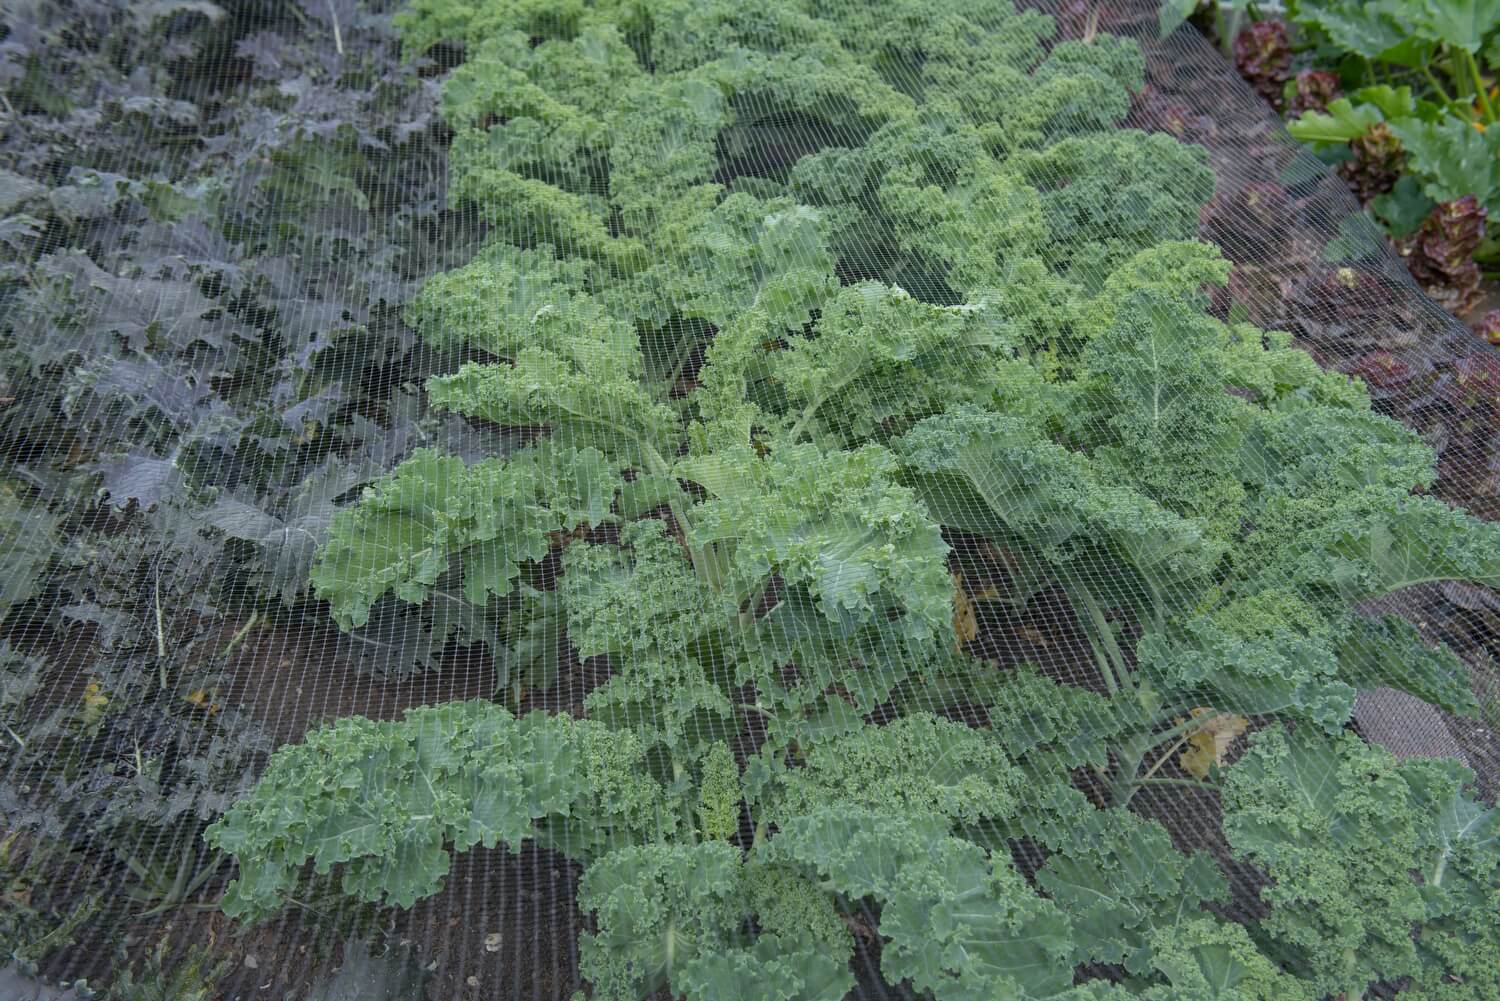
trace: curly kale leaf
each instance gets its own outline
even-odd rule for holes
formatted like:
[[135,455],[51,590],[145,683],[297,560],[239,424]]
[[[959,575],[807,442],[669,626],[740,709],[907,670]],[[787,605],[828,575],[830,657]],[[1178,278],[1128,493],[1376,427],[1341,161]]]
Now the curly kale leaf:
[[889,983],[909,980],[916,989],[930,992],[940,1001],[990,1001],[997,997],[1049,997],[1071,987],[1073,942],[1064,912],[1032,889],[1007,858],[950,835],[943,819],[896,815],[857,807],[834,806],[785,822],[769,843],[767,857],[821,876],[834,888],[852,898],[871,898],[881,905],[882,971]]
[[1131,606],[1153,616],[1174,609],[1196,595],[1219,560],[1222,543],[1206,536],[1200,526],[1164,508],[1096,467],[1086,456],[1062,449],[1024,421],[961,405],[921,422],[895,445],[905,465],[905,474],[941,524],[984,536],[1026,556],[1017,562],[1039,576],[1024,584],[1034,589],[1045,585],[1048,570],[1073,588],[1097,595],[1102,604]]
[[848,452],[828,452],[812,444],[784,444],[762,459],[749,447],[679,462],[678,472],[706,488],[711,497],[695,509],[688,542],[695,546],[715,546],[723,556],[728,590],[747,599],[762,594],[774,573],[787,588],[804,588],[819,612],[836,628],[850,633],[867,624],[887,625],[914,642],[930,642],[951,630],[951,582],[946,565],[948,544],[913,492],[895,482],[896,465],[891,453],[875,445]]
[[1145,973],[1157,963],[1156,953],[1164,934],[1201,915],[1203,902],[1225,899],[1227,887],[1211,856],[1200,852],[1189,858],[1176,851],[1164,827],[1121,809],[1091,810],[1068,829],[1067,836],[1051,845],[1052,855],[1036,876],[1038,885],[1070,916],[1079,962],[1121,963],[1134,974]]
[[[567,334],[576,336],[607,331],[606,341],[619,339],[606,327],[586,327],[583,302],[574,304],[591,283],[587,263],[577,259],[559,260],[549,245],[523,251],[500,242],[488,246],[470,264],[429,278],[418,295],[404,308],[405,319],[435,348],[469,345],[504,358],[514,358],[521,349],[551,334],[559,347]],[[575,325],[537,323],[550,314],[574,312]],[[632,363],[627,340],[617,362],[639,371],[639,361]]]
[[982,307],[944,308],[917,301],[901,290],[868,283],[845,289],[824,305],[815,331],[804,336],[788,335],[786,350],[771,351],[764,361],[769,375],[784,395],[790,436],[829,434],[840,444],[857,444],[887,437],[963,398],[984,394],[989,387],[982,383],[972,386],[974,370],[1010,353],[1008,331]]
[[1431,496],[1393,497],[1393,490],[1377,494],[1370,490],[1350,513],[1357,517],[1331,518],[1311,534],[1310,543],[1331,558],[1327,571],[1312,579],[1332,586],[1349,601],[1376,596],[1421,583],[1460,579],[1500,589],[1500,526],[1484,522]]
[[1136,646],[1139,666],[1160,692],[1169,694],[1174,703],[1187,709],[1189,703],[1208,704],[1222,710],[1243,714],[1282,714],[1314,721],[1332,733],[1342,727],[1352,713],[1356,688],[1341,677],[1336,633],[1297,597],[1270,589],[1163,631],[1147,633]]
[[734,666],[736,682],[754,682],[761,708],[778,707],[789,711],[789,719],[827,707],[831,692],[834,703],[866,713],[872,712],[947,649],[932,633],[914,637],[902,616],[878,617],[857,625],[830,619],[806,586],[783,589],[774,607],[753,623],[753,628],[725,640],[724,654]]
[[1156,931],[1152,937],[1152,966],[1172,985],[1170,994],[1158,988],[1146,990],[1141,996],[1149,1001],[1170,1001],[1206,998],[1234,1001],[1314,1001],[1316,994],[1308,984],[1285,972],[1271,959],[1259,951],[1250,934],[1240,925],[1203,916],[1195,916]]
[[679,79],[661,80],[619,94],[619,113],[611,129],[612,141],[608,149],[611,197],[626,227],[638,231],[649,231],[663,214],[670,212],[671,202],[712,179],[718,164],[715,141],[721,129],[732,122],[733,112],[716,80],[702,75],[686,75]]
[[439,890],[450,865],[449,849],[463,852],[476,845],[517,847],[530,838],[586,861],[614,845],[666,835],[673,829],[661,787],[645,773],[642,746],[630,736],[594,723],[535,713],[517,720],[499,706],[482,701],[411,710],[401,722],[377,722],[355,716],[310,733],[305,743],[279,749],[256,788],[207,831],[208,842],[237,858],[240,873],[227,890],[222,907],[231,915],[261,921],[277,913],[309,860],[321,875],[338,865],[345,895],[404,907]]
[[1471,712],[1477,709],[1465,666],[1447,648],[1428,646],[1414,627],[1392,616],[1370,621],[1321,596],[1317,587],[1294,588],[1266,575],[1241,595],[1199,615],[1144,634],[1137,647],[1137,663],[1161,693],[1170,693],[1184,709],[1195,702],[1242,714],[1280,713],[1314,721],[1333,733],[1349,719],[1356,690],[1387,686],[1403,690],[1454,712]]
[[1354,618],[1339,651],[1341,670],[1350,681],[1363,689],[1385,686],[1404,691],[1455,714],[1474,715],[1479,708],[1470,683],[1468,666],[1446,647],[1430,647],[1414,626],[1397,616],[1386,615],[1377,620]]
[[1056,33],[1052,19],[1034,10],[1017,11],[1010,0],[986,0],[980,3],[932,2],[928,0],[903,0],[876,8],[855,4],[840,5],[820,13],[835,27],[843,44],[879,70],[892,84],[919,97],[925,107],[953,120],[992,121],[1026,90],[1025,71],[1043,56],[1043,44]]
[[1097,287],[1112,270],[1139,251],[1164,241],[1189,239],[1195,234],[1199,207],[1213,194],[1215,180],[1202,147],[1184,145],[1167,135],[1121,130],[1100,134],[1071,136],[1039,150],[1017,154],[1008,161],[1025,181],[1042,192],[1043,209],[1053,236],[1045,255],[1050,265],[1087,287]]
[[691,1001],[710,1001],[730,997],[753,1001],[842,1001],[854,985],[848,961],[805,943],[800,938],[782,939],[763,935],[751,946],[733,947],[699,957],[685,964],[673,981]]
[[652,62],[660,71],[676,71],[720,60],[745,49],[774,51],[795,48],[802,43],[825,45],[832,41],[830,27],[823,19],[793,5],[776,4],[750,8],[725,0],[694,2],[690,0],[668,0],[657,7],[658,15],[652,19],[650,41]]
[[[1125,91],[1132,93],[1140,91],[1145,85],[1145,60],[1138,43],[1131,39],[1119,36],[1102,34],[1088,40],[1068,39],[1055,44],[1035,71],[1037,78],[1050,78],[1056,76],[1085,75],[1099,76],[1112,81]],[[1100,121],[1097,129],[1105,129],[1114,124],[1114,120]]]
[[1308,404],[1304,401],[1279,405],[1270,400],[1270,412],[1261,414],[1246,434],[1241,449],[1242,477],[1270,495],[1287,494],[1299,497],[1318,495],[1333,503],[1344,492],[1378,486],[1399,494],[1432,486],[1435,460],[1431,448],[1409,429],[1391,419],[1362,408]]
[[762,935],[775,937],[787,942],[801,942],[817,946],[820,950],[838,956],[847,955],[852,947],[851,931],[834,907],[832,898],[815,882],[788,868],[768,863],[756,856],[752,856],[752,864],[745,871],[744,889],[755,917],[756,925]]
[[330,601],[335,619],[346,629],[366,623],[372,605],[387,591],[412,604],[427,600],[439,578],[462,556],[464,596],[472,603],[483,604],[489,594],[507,595],[524,562],[542,559],[550,549],[549,535],[605,521],[622,482],[618,473],[598,450],[527,449],[506,460],[482,460],[473,464],[429,450],[418,450],[387,478],[366,490],[359,504],[337,514],[312,575],[317,595]]
[[[738,849],[715,841],[691,845],[654,844],[619,849],[597,860],[584,874],[579,893],[579,907],[596,915],[598,931],[580,936],[580,969],[593,986],[593,996],[611,1001],[639,1001],[665,985],[695,1001],[707,1001],[730,996],[782,1001],[837,1001],[854,985],[846,961],[852,943],[832,912],[825,892],[787,872],[743,865]],[[811,922],[749,941],[742,930],[749,918],[762,914],[762,930],[773,930],[790,916]]]
[[617,665],[617,672],[604,684],[586,696],[585,704],[590,718],[635,736],[646,748],[661,745],[674,755],[699,749],[713,740],[729,738],[734,728],[734,707],[721,688],[709,680],[702,665],[690,659],[660,660],[645,658],[630,658]]
[[656,238],[664,250],[662,262],[637,279],[634,287],[642,292],[642,302],[655,304],[664,314],[696,318],[723,328],[751,309],[763,314],[772,331],[800,330],[825,298],[837,291],[833,259],[826,248],[823,219],[817,210],[785,198],[761,199],[739,191],[716,201],[686,200],[656,226]]
[[740,892],[741,859],[739,850],[719,841],[693,845],[652,844],[620,848],[598,859],[584,872],[577,901],[581,910],[595,913],[598,932],[580,935],[580,972],[592,983],[595,997],[621,1001],[637,1001],[669,982],[680,965],[714,953],[736,933],[746,917],[744,900]]
[[539,235],[565,255],[583,257],[628,273],[644,266],[651,257],[643,244],[633,237],[612,235],[609,226],[609,205],[600,197],[569,192],[542,180],[523,176],[511,170],[490,166],[479,166],[458,175],[449,190],[449,201],[456,207],[472,202],[499,238],[524,247],[540,243]]
[[1293,345],[1292,335],[1284,331],[1263,331],[1249,324],[1232,324],[1230,341],[1223,359],[1226,383],[1251,393],[1257,402],[1273,412],[1300,410],[1310,405],[1344,410],[1356,416],[1365,414],[1369,407],[1369,396],[1361,382],[1335,370],[1322,369],[1311,355]]
[[939,120],[900,119],[879,129],[861,149],[830,147],[804,157],[791,170],[791,190],[824,212],[832,243],[838,250],[843,271],[900,286],[924,301],[946,305],[978,290],[1004,288],[1019,264],[1040,252],[1050,234],[1036,189],[995,163],[977,129],[948,127]]
[[1004,286],[1013,263],[1042,251],[1050,234],[1037,190],[997,167],[989,156],[981,153],[964,165],[947,190],[925,182],[922,172],[907,162],[889,169],[875,194],[896,246],[922,263],[921,268],[937,272],[954,292],[970,293]]
[[[512,365],[467,363],[456,374],[429,379],[426,386],[430,403],[436,408],[487,420],[503,426],[547,426],[553,442],[563,446],[602,448],[626,464],[650,468],[657,453],[670,454],[678,437],[678,414],[661,402],[631,372],[640,372],[641,360],[633,332],[626,341],[580,340],[575,351],[551,351],[544,336],[519,350]],[[538,319],[543,325],[566,324],[569,316],[549,314]]]
[[1348,733],[1330,738],[1302,728],[1289,735],[1274,727],[1256,734],[1246,755],[1228,770],[1224,794],[1226,836],[1235,853],[1265,868],[1276,882],[1261,893],[1272,909],[1256,928],[1296,973],[1310,981],[1317,993],[1361,997],[1372,982],[1409,977],[1425,988],[1467,997],[1455,985],[1493,983],[1493,965],[1500,943],[1493,917],[1500,882],[1500,815],[1462,792],[1469,774],[1454,761],[1414,760],[1404,762]]
[[[1130,305],[1140,292],[1152,298],[1174,299],[1202,314],[1211,303],[1203,287],[1226,286],[1232,267],[1218,247],[1198,240],[1162,241],[1139,251],[1110,271],[1098,293],[1083,299],[1077,321],[1078,332],[1086,341],[1116,324],[1122,306]],[[1258,342],[1254,346],[1246,345],[1243,352],[1253,358],[1262,353]]]
[[619,546],[580,544],[569,546],[563,557],[564,574],[559,587],[568,618],[570,638],[583,657],[607,653],[627,655],[627,659],[653,657],[667,659],[682,656],[696,637],[708,629],[719,628],[738,611],[697,577],[680,544],[668,535],[664,523],[651,518],[622,528]]
[[1022,780],[1001,743],[985,732],[927,714],[913,714],[883,726],[863,726],[851,733],[803,746],[798,767],[763,761],[769,767],[755,777],[765,784],[755,796],[758,817],[773,823],[812,813],[832,801],[871,809],[892,809],[908,815],[946,819],[951,824],[973,824],[985,818],[1008,817],[1017,808],[1016,791]]
[[[1130,107],[1130,94],[1106,71],[1096,67],[1088,72],[1074,72],[1078,61],[1075,56],[1073,67],[1065,59],[1047,60],[1038,68],[1025,92],[1000,110],[994,145],[1006,151],[1024,151],[1081,134],[1098,133],[1123,119]],[[1134,42],[1116,38],[1124,45],[1112,45],[1103,51],[1125,54],[1134,49]],[[1131,53],[1139,60],[1139,51]]]
[[1090,340],[1083,357],[1083,394],[1069,419],[1079,429],[1078,438],[1095,446],[1090,454],[1111,476],[1129,484],[1175,513],[1201,521],[1209,536],[1220,538],[1236,534],[1245,507],[1244,488],[1237,477],[1225,475],[1239,452],[1242,402],[1226,393],[1218,355],[1225,338],[1223,325],[1204,315],[1178,294],[1146,287],[1116,305],[1113,323]]
[[530,129],[515,130],[515,126],[542,126],[545,143],[533,146],[533,158],[540,149],[552,154],[542,161],[554,166],[604,141],[605,121],[623,90],[639,82],[645,74],[616,26],[605,24],[589,25],[572,38],[553,38],[532,45],[534,35],[516,23],[513,30],[497,31],[485,38],[463,65],[454,70],[443,86],[443,115],[456,129],[482,122],[492,116],[501,122],[484,131],[507,138],[490,140],[493,146],[514,147],[509,137]]

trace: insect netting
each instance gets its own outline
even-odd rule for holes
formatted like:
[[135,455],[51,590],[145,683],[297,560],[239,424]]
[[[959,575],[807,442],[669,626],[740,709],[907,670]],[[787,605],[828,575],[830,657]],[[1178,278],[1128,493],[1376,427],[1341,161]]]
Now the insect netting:
[[1500,356],[1423,295],[1336,175],[1286,137],[1276,116],[1193,27],[1158,40],[1155,3],[727,0],[155,0],[21,0],[2,14],[0,105],[0,995],[5,998],[552,999],[1126,999],[1500,998],[1500,678]]

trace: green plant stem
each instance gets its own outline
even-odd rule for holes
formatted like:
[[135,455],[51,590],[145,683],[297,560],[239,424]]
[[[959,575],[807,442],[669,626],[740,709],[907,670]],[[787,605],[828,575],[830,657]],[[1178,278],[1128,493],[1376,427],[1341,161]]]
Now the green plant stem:
[[673,391],[693,353],[693,347],[690,347],[676,363],[662,382],[659,397],[663,400],[669,400]]
[[1219,787],[1218,783],[1198,780],[1163,777],[1157,777],[1148,779],[1140,779],[1135,782],[1136,788],[1147,786],[1163,786],[1186,787],[1210,790],[1217,790]]
[[1087,612],[1087,621],[1083,624],[1092,644],[1096,633],[1098,643],[1102,646],[1108,662],[1108,670],[1103,670],[1106,687],[1111,695],[1115,695],[1128,683],[1123,654],[1116,643],[1111,629],[1098,602],[1086,588],[1078,588],[1077,592]]
[[1442,100],[1444,104],[1450,104],[1454,103],[1453,98],[1449,96],[1438,79],[1427,65],[1423,64],[1420,68],[1421,73],[1429,84]]
[[337,12],[331,0],[328,0],[327,4],[330,15],[336,49],[337,53],[342,56],[344,52],[341,30],[338,18]]
[[[717,593],[721,588],[721,584],[712,572],[705,555],[698,548],[691,545],[687,540],[691,530],[691,523],[688,519],[686,510],[676,497],[669,497],[668,506],[673,518],[684,537],[684,544],[687,549],[690,561],[699,577],[711,586]],[[666,461],[654,447],[643,441],[637,440],[648,468],[652,473],[673,479],[672,470]]]
[[233,636],[222,652],[222,656],[227,657],[239,645],[260,620],[260,613],[257,609],[245,624]]
[[737,621],[740,629],[747,629],[752,628],[757,618],[756,611],[771,584],[771,579],[769,578],[752,592],[748,599],[745,609],[739,613]]
[[[1196,717],[1190,716],[1164,731],[1147,733],[1127,741],[1128,750],[1119,752],[1120,765],[1115,779],[1109,783],[1112,805],[1125,807],[1143,783],[1155,783],[1163,780],[1150,777],[1156,769],[1152,768],[1145,777],[1137,777],[1136,773],[1150,750],[1168,741],[1172,741],[1200,727],[1202,722]],[[1158,765],[1176,749],[1175,745],[1158,761]]]
[[166,646],[164,632],[164,623],[160,595],[160,567],[158,562],[154,590],[154,606],[160,687],[164,690],[168,687],[166,656]]
[[772,721],[777,721],[778,718],[774,712],[756,703],[740,703],[739,707],[743,709],[755,712]]
[[1495,121],[1494,109],[1488,95],[1480,69],[1473,54],[1465,51],[1465,55],[1469,71],[1472,74],[1479,102],[1484,118],[1485,123],[1489,124]]
[[1095,639],[1092,630],[1086,628],[1083,631],[1091,649],[1097,667],[1109,694],[1114,695],[1118,693],[1118,687],[1113,675],[1113,670],[1106,654],[1099,642]]
[[18,746],[23,751],[26,747],[26,742],[7,724],[0,722],[0,726],[3,726],[6,733]]
[[1176,739],[1170,748],[1158,757],[1156,761],[1140,778],[1133,780],[1137,785],[1151,779],[1155,774],[1190,738],[1191,734],[1185,733]]
[[1447,75],[1454,84],[1456,97],[1467,100],[1472,104],[1471,80],[1462,61],[1459,57],[1458,53],[1449,51],[1445,64]]
[[1181,722],[1175,724],[1167,730],[1152,734],[1153,746],[1158,746],[1166,741],[1201,727],[1202,722],[1199,717],[1190,716]]
[[841,382],[836,386],[813,400],[798,417],[790,429],[788,435],[788,440],[794,442],[798,441],[805,427],[816,415],[821,406],[825,403],[837,392],[843,389],[847,382]]

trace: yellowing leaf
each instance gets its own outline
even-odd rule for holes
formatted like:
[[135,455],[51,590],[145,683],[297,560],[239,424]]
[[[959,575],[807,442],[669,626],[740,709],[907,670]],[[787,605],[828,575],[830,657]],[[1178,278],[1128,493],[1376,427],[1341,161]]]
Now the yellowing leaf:
[[1195,708],[1191,711],[1194,718],[1203,718],[1201,725],[1187,739],[1188,746],[1179,757],[1179,763],[1184,770],[1199,779],[1206,779],[1214,765],[1222,765],[1228,749],[1235,739],[1246,731],[1248,723],[1245,717],[1231,714],[1216,714],[1212,708]]
[[183,697],[185,701],[205,710],[211,715],[217,712],[220,707],[213,699],[212,693],[208,689],[199,688],[192,691]]
[[82,698],[82,702],[86,708],[101,707],[108,704],[109,698],[102,694],[99,682],[90,681],[86,686]]
[[90,681],[86,686],[80,700],[82,705],[82,717],[85,722],[90,723],[96,721],[103,712],[110,700],[102,691],[98,682]]
[[953,572],[952,577],[954,584],[954,611],[953,622],[956,635],[956,647],[961,650],[964,643],[975,640],[978,630],[975,609],[963,586],[963,579],[961,573]]

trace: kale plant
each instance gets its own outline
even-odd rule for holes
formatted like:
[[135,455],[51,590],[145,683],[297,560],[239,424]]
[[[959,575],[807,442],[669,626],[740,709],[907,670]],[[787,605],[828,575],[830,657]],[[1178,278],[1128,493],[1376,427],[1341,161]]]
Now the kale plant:
[[[470,359],[425,383],[431,407],[522,433],[502,455],[419,450],[335,516],[311,580],[345,629],[394,599],[471,629],[475,607],[508,638],[554,635],[610,671],[576,715],[520,714],[483,700],[416,709],[398,723],[346,718],[277,753],[254,793],[209,830],[210,842],[239,860],[224,910],[264,921],[296,897],[307,863],[358,899],[405,907],[441,889],[453,852],[533,841],[583,865],[581,971],[597,997],[840,999],[852,988],[850,915],[877,912],[882,977],[935,998],[1355,998],[1386,977],[1477,998],[1494,983],[1495,813],[1466,797],[1455,766],[1395,766],[1344,732],[1358,690],[1389,684],[1455,711],[1474,707],[1462,666],[1399,619],[1360,616],[1361,602],[1430,580],[1500,584],[1500,532],[1428,496],[1434,455],[1411,431],[1373,412],[1363,386],[1322,370],[1285,335],[1212,319],[1204,307],[1229,265],[1191,234],[1214,182],[1202,150],[1117,126],[1142,82],[1141,55],[1124,39],[1054,42],[1052,20],[1001,0],[803,7],[792,2],[480,3],[416,0],[401,21],[414,55],[441,41],[465,48],[443,91],[452,142],[450,197],[488,219],[492,241],[471,263],[430,280],[406,312],[423,339]],[[973,599],[955,573],[957,539],[980,540],[1004,570],[986,599],[1021,607],[1059,593],[1091,658],[1078,685],[968,657],[954,619]],[[1228,881],[1210,854],[1180,852],[1162,827],[1128,809],[1144,787],[1224,794],[1233,852],[1272,874],[1267,916],[1242,925],[1221,917]],[[1263,731],[1238,764],[1217,743],[1253,716]],[[1393,808],[1387,839],[1359,827],[1379,804]],[[1181,777],[1160,768],[1187,742],[1199,754]],[[509,685],[555,682],[524,657]],[[1346,778],[1347,796],[1308,781],[1317,768]],[[1396,894],[1392,905],[1365,902],[1372,877]],[[1373,767],[1396,800],[1358,785]]]

